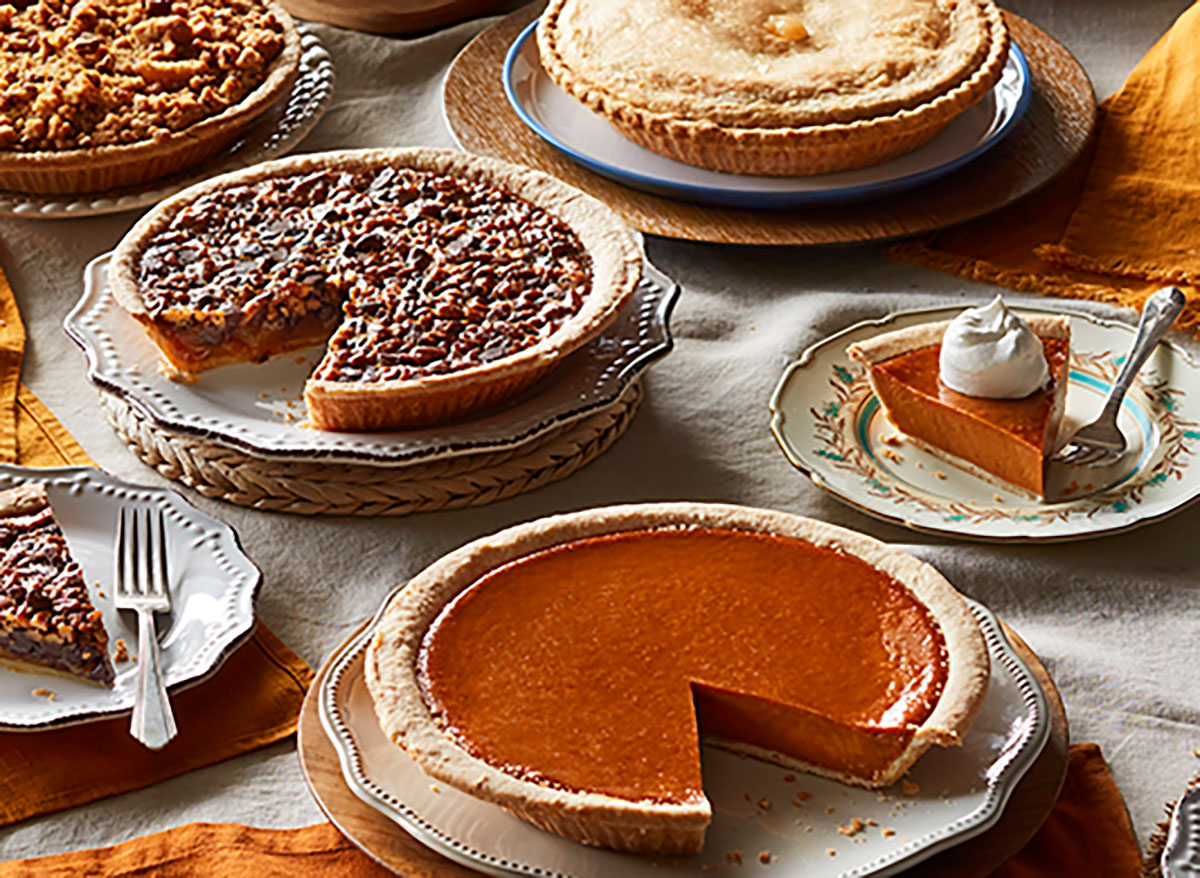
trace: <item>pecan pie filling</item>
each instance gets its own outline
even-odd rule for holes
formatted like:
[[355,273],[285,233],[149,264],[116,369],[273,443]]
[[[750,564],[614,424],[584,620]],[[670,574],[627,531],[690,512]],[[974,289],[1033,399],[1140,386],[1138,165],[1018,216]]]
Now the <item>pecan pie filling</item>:
[[376,170],[325,170],[275,177],[213,191],[191,202],[148,242],[137,269],[148,317],[168,345],[163,351],[182,371],[196,372],[232,361],[255,361],[333,337],[312,378],[323,381],[381,383],[445,375],[489,363],[536,345],[578,312],[592,285],[592,260],[572,230],[549,212],[496,186],[431,171],[388,167]]
[[[35,665],[105,686],[111,686],[115,675],[107,654],[107,636],[99,610],[92,605],[80,566],[73,558],[49,504],[22,507],[0,519],[0,659]],[[5,492],[0,499],[6,499],[13,492]]]

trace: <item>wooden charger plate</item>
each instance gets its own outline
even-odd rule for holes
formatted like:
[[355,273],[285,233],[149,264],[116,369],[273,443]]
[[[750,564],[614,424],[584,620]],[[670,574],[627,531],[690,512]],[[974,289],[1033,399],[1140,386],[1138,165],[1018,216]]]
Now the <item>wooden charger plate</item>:
[[[372,859],[398,874],[414,878],[478,878],[482,874],[442,857],[416,840],[401,827],[355,796],[344,782],[337,754],[321,725],[318,703],[320,690],[330,665],[328,661],[319,671],[305,698],[299,721],[298,752],[305,779],[319,806],[336,827]],[[904,873],[912,878],[983,878],[1021,849],[1041,826],[1056,801],[1064,779],[1068,754],[1068,729],[1061,697],[1041,662],[1023,640],[1001,622],[1006,637],[1031,670],[1047,696],[1051,717],[1051,732],[1044,749],[1016,787],[997,824],[989,830],[922,863]],[[358,636],[361,626],[350,639]]]
[[915,189],[875,199],[791,210],[746,210],[691,204],[632,189],[590,172],[543,141],[517,118],[504,93],[501,72],[506,51],[522,29],[542,11],[541,2],[522,8],[478,35],[455,59],[444,81],[444,114],[453,133],[464,150],[540,168],[608,203],[633,227],[647,233],[682,239],[720,243],[803,245],[855,242],[908,236],[955,224],[1000,208],[1036,190],[1062,172],[1084,148],[1096,123],[1096,104],[1092,86],[1083,68],[1065,47],[1027,20],[1005,12],[1013,37],[1027,57],[1035,87],[1026,116],[1003,142],[959,171]]

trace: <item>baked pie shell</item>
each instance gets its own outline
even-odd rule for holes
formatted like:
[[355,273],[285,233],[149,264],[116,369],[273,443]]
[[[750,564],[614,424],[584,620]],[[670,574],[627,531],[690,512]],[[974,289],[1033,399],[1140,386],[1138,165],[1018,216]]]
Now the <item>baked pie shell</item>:
[[64,150],[21,152],[0,150],[0,189],[42,195],[83,194],[137,185],[169,175],[200,163],[230,143],[292,87],[298,73],[301,54],[300,38],[291,16],[277,3],[267,0],[266,6],[283,28],[284,47],[267,69],[265,79],[241,100],[218,114],[199,121],[158,141],[148,141]]
[[989,0],[981,4],[989,31],[986,51],[970,75],[951,89],[914,106],[850,122],[771,128],[741,128],[650,111],[606,90],[602,84],[583,79],[568,66],[557,46],[556,20],[568,0],[551,0],[537,28],[540,58],[545,71],[566,92],[606,119],[624,136],[647,149],[688,164],[711,170],[739,174],[775,176],[804,176],[858,169],[886,162],[922,146],[995,87],[1007,62],[1011,39],[1001,11]]
[[721,528],[794,537],[848,553],[885,572],[906,586],[936,619],[945,638],[949,677],[932,713],[915,732],[907,748],[883,774],[870,780],[806,764],[790,757],[738,742],[710,741],[724,748],[764,759],[778,765],[869,788],[884,787],[898,780],[930,745],[959,745],[986,695],[991,663],[979,627],[961,596],[934,568],[873,538],[823,522],[779,512],[728,505],[683,502],[608,507],[541,519],[469,543],[422,571],[386,605],[365,657],[364,674],[382,730],[432,777],[484,801],[491,802],[544,829],[585,844],[635,852],[684,854],[700,851],[713,811],[705,798],[679,803],[628,800],[599,793],[555,788],[512,776],[469,754],[439,728],[422,695],[417,668],[420,645],[430,625],[453,598],[489,571],[520,557],[570,541],[626,531],[670,527]]
[[[310,423],[323,430],[368,431],[390,428],[416,428],[452,421],[511,399],[541,379],[567,356],[599,335],[631,299],[641,278],[642,256],[640,245],[616,213],[603,203],[543,172],[496,160],[443,149],[415,148],[344,151],[300,156],[265,163],[199,184],[165,201],[139,221],[118,246],[109,270],[110,285],[118,302],[145,327],[171,365],[189,375],[188,362],[161,331],[147,311],[137,279],[137,264],[146,245],[184,208],[209,192],[279,176],[323,170],[366,171],[392,166],[439,173],[495,186],[526,200],[564,222],[579,239],[592,261],[592,290],[578,311],[537,344],[492,362],[444,374],[405,380],[348,382],[309,379],[304,389]],[[321,341],[308,338],[272,351],[273,355]],[[205,367],[245,361],[239,357],[230,357]]]

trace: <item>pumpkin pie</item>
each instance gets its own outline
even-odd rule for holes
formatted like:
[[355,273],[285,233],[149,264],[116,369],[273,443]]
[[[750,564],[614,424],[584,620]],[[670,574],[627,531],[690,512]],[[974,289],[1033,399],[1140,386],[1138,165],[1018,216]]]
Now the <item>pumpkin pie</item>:
[[549,76],[565,91],[601,115],[632,141],[676,160],[714,170],[745,174],[806,175],[858,168],[886,161],[924,144],[996,85],[1007,59],[1009,38],[1004,18],[991,0],[550,0],[537,31],[540,59]]
[[63,676],[102,686],[113,685],[114,671],[107,652],[108,637],[99,611],[90,599],[81,567],[73,558],[41,484],[31,483],[0,493],[0,663],[21,670]]
[[848,356],[865,366],[872,387],[890,421],[920,447],[977,476],[1036,498],[1046,497],[1047,463],[1055,449],[1064,412],[1068,380],[1070,333],[1069,318],[1061,316],[1031,316],[1026,322],[1041,342],[1050,378],[1044,387],[1020,399],[998,399],[969,396],[947,386],[940,380],[939,359],[942,338],[950,322],[930,323],[887,333],[849,347]]
[[137,184],[197,164],[233,140],[291,87],[300,63],[300,39],[290,16],[272,0],[25,0],[0,7],[0,188],[35,193],[82,193]]
[[433,777],[555,833],[584,843],[637,852],[675,854],[699,851],[713,811],[702,790],[700,740],[791,768],[871,788],[895,782],[929,746],[959,744],[985,694],[990,666],[982,634],[960,595],[932,567],[866,536],[799,516],[733,506],[675,503],[597,509],[534,521],[470,543],[421,572],[387,606],[367,650],[365,676],[383,732]]
[[147,214],[118,246],[108,275],[116,298],[145,327],[173,368],[188,376],[228,363],[264,360],[282,352],[328,341],[327,349],[304,389],[310,419],[321,430],[365,430],[417,427],[454,420],[510,399],[553,369],[564,357],[597,336],[631,298],[640,278],[641,248],[618,216],[598,201],[540,172],[443,149],[353,151],[309,155],[268,163],[190,188]]

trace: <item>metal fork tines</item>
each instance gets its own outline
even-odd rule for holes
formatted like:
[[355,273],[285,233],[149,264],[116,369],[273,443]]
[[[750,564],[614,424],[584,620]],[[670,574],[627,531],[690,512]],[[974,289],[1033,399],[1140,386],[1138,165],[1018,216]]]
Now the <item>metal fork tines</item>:
[[1118,425],[1118,419],[1124,398],[1141,368],[1184,307],[1186,300],[1182,292],[1173,286],[1158,291],[1147,300],[1131,349],[1096,420],[1078,430],[1055,456],[1053,460],[1073,466],[1097,466],[1114,463],[1126,450],[1126,440]]
[[165,519],[163,510],[122,508],[118,524],[115,569],[115,606],[120,610],[134,610],[138,616],[138,681],[130,728],[131,735],[151,749],[159,749],[174,737],[177,730],[162,675],[154,613],[170,611],[169,575]]

